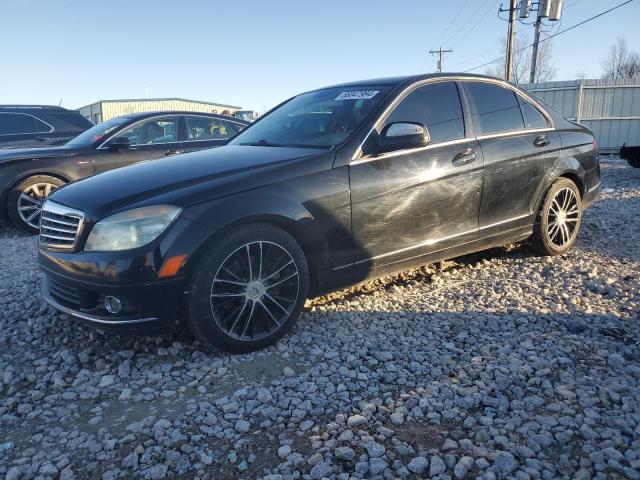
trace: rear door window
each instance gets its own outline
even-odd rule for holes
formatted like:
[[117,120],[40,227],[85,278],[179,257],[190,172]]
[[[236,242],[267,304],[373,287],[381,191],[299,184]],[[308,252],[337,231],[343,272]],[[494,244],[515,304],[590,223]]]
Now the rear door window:
[[468,94],[472,121],[476,135],[483,135],[515,131],[524,129],[524,122],[516,94],[511,90],[494,84],[482,82],[465,83],[465,88]]
[[187,141],[223,140],[234,136],[239,130],[234,123],[224,120],[212,117],[192,116],[186,116],[187,137]]
[[440,83],[429,84],[418,88],[405,97],[386,120],[386,124],[397,122],[417,122],[426,126],[429,131],[432,142],[441,142],[464,138],[465,134],[463,113],[458,89],[454,82],[438,82]]
[[0,135],[25,134],[32,134],[37,132],[36,119],[30,115],[19,113],[0,113]]

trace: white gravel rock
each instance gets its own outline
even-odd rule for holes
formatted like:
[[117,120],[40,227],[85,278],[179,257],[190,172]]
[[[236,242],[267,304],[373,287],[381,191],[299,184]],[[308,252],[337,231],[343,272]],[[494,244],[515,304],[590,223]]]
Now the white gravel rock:
[[412,459],[407,466],[408,470],[415,474],[419,475],[423,474],[426,470],[428,466],[428,461],[424,456],[420,456]]

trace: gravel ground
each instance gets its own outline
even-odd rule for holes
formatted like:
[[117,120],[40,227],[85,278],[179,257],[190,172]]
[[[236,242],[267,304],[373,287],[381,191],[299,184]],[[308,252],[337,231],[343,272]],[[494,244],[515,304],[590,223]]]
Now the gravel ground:
[[171,337],[134,338],[101,334],[82,326],[44,306],[39,297],[39,276],[35,262],[36,240],[3,226],[0,238],[0,478],[112,479],[117,478],[393,478],[640,479],[640,322],[640,250],[638,246],[640,202],[640,172],[612,158],[603,161],[603,194],[586,214],[577,248],[563,258],[540,258],[519,245],[468,256],[340,292],[310,302],[294,333],[273,347],[253,354],[234,356],[204,349],[182,331]]

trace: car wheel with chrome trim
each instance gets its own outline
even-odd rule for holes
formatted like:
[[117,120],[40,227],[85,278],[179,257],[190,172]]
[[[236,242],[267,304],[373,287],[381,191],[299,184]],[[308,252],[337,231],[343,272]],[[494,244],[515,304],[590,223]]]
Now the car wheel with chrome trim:
[[309,279],[307,261],[298,243],[287,233],[273,226],[264,224],[250,224],[225,233],[222,241],[203,254],[196,267],[191,274],[184,300],[185,317],[193,333],[202,341],[223,350],[233,352],[245,352],[255,350],[275,342],[291,329],[301,312],[307,295]]
[[572,180],[562,177],[555,181],[547,192],[536,221],[532,238],[532,244],[537,253],[554,256],[563,254],[570,250],[576,240],[580,228],[582,212],[582,204],[580,192],[576,185]]
[[7,211],[14,225],[31,234],[37,234],[39,230],[40,218],[42,206],[47,197],[66,183],[59,178],[46,175],[34,175],[23,180],[14,186],[9,195],[7,205]]

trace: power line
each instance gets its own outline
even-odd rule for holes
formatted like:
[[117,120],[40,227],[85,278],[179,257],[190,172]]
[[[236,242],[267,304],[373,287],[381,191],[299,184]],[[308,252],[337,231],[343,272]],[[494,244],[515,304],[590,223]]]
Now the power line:
[[[540,43],[551,39],[564,33],[574,29],[582,25],[598,18],[610,12],[630,3],[635,0],[628,0],[624,2],[598,14],[574,25],[549,36],[540,40]],[[483,64],[464,71],[463,73],[469,72],[483,67],[499,61],[504,59],[506,57],[504,55]],[[518,53],[532,47],[533,43],[526,46],[515,51],[514,53]]]
[[459,45],[469,34],[470,33],[476,29],[481,22],[488,14],[492,12],[492,9],[488,9],[485,13],[485,14],[478,18],[476,22],[471,28],[466,30],[466,31],[451,48],[453,48]]
[[[486,53],[494,49],[503,43],[505,39],[500,39],[489,47],[479,52],[473,56],[461,62],[456,63],[455,66],[460,66],[469,63],[477,58],[482,56]],[[533,26],[532,25],[520,31],[520,34],[530,31]]]
[[492,50],[498,46],[502,43],[502,40],[500,40],[488,48],[483,50],[472,57],[471,57],[464,61],[457,63],[456,66],[464,65],[465,64],[469,63],[479,57]]
[[467,21],[460,26],[456,32],[455,32],[446,40],[443,43],[447,44],[452,42],[461,31],[476,18],[477,14],[492,0],[487,0],[481,4],[472,14],[467,20]]
[[443,39],[448,32],[451,27],[457,20],[460,15],[461,11],[462,12],[469,1],[470,0],[465,0],[461,7],[457,12],[453,19],[452,20],[447,26],[443,33],[441,34],[439,38],[430,49],[431,50]]

